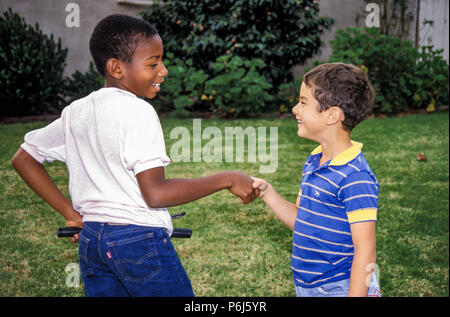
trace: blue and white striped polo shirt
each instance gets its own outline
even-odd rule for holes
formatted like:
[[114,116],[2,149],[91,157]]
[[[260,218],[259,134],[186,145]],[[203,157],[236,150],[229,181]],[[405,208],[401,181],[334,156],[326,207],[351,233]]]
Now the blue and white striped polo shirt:
[[319,161],[322,155],[320,146],[313,151],[304,165],[300,187],[300,202],[293,234],[293,243],[291,265],[295,284],[304,287],[316,287],[323,284],[349,278],[350,274],[354,251],[350,228],[350,224],[358,222],[377,220],[379,184],[374,174],[367,163],[361,151],[363,144],[352,141],[353,146],[338,155],[333,159],[319,166]]

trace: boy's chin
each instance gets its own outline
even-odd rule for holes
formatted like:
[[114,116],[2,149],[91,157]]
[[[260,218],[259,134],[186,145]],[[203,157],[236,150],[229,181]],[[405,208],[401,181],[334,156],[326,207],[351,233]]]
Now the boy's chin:
[[157,94],[154,92],[147,92],[144,94],[140,94],[140,97],[147,98],[147,99],[151,99],[155,98]]
[[312,137],[306,134],[302,131],[300,129],[297,131],[297,135],[302,138],[305,139],[313,141],[316,141],[315,138]]

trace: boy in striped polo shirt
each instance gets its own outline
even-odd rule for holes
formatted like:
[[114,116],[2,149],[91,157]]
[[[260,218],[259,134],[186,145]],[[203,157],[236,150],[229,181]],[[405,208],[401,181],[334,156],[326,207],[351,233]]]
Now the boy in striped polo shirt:
[[363,71],[356,66],[340,63],[321,64],[304,75],[299,102],[292,110],[297,119],[299,136],[315,141],[320,144],[310,155],[303,168],[299,194],[295,205],[283,199],[268,182],[256,177],[253,186],[260,189],[260,196],[279,219],[293,231],[293,242],[291,264],[297,296],[380,296],[379,286],[374,273],[376,254],[375,226],[377,218],[379,184],[373,172],[367,163],[361,151],[363,145],[350,139],[351,130],[371,113],[373,104],[374,92],[372,87]]

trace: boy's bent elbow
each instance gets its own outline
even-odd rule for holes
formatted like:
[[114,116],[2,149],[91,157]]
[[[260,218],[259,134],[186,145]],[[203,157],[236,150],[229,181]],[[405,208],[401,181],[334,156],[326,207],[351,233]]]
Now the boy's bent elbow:
[[19,148],[19,149],[13,156],[10,161],[12,166],[17,170],[20,166],[22,162],[27,158],[25,157],[30,155],[21,148]]
[[146,204],[151,208],[160,208],[167,207],[164,197],[165,197],[165,189],[164,185],[165,183],[164,168],[155,168],[144,171],[136,175],[137,181],[143,198]]
[[15,169],[18,163],[18,154],[20,150],[18,150],[13,156],[10,161],[11,164]]
[[166,207],[162,205],[164,204],[156,198],[152,197],[153,198],[144,197],[144,199],[147,205],[151,208],[161,208]]
[[141,189],[144,200],[148,206],[148,207],[153,208],[161,208],[166,207],[164,202],[163,200],[162,193],[160,193],[156,190],[152,189],[154,190],[145,190],[143,193]]

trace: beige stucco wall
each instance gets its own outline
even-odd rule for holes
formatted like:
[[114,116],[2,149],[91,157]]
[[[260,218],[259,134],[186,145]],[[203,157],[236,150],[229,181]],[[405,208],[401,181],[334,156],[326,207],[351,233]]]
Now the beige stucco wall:
[[[48,34],[53,34],[57,38],[61,38],[63,46],[69,48],[67,60],[66,74],[70,74],[77,70],[84,72],[88,69],[89,62],[91,58],[89,51],[89,38],[96,24],[103,18],[110,14],[117,13],[122,13],[137,16],[140,11],[145,10],[145,6],[126,4],[122,3],[128,1],[108,0],[0,0],[0,13],[10,7],[24,17],[28,23],[38,23],[43,31]],[[319,0],[321,16],[326,16],[334,18],[335,22],[331,30],[326,31],[322,37],[324,43],[319,54],[307,61],[306,66],[311,64],[314,59],[326,61],[331,51],[329,40],[333,38],[335,30],[351,26],[364,26],[364,18],[367,14],[363,11],[366,4],[363,0]],[[433,28],[422,28],[422,37],[421,44],[431,43],[439,48],[444,48],[444,55],[448,62],[448,0],[422,0],[422,10],[421,19],[427,18],[435,21]],[[80,27],[67,27],[65,18],[71,13],[66,11],[66,6],[70,3],[77,3],[80,11]],[[302,72],[305,65],[294,68],[294,73],[298,74]],[[137,0],[131,0],[127,2],[148,3],[152,1]],[[359,23],[356,16],[360,16]]]
[[[121,4],[116,0],[11,0],[0,0],[0,12],[5,11],[9,6],[16,12],[23,16],[28,23],[33,24],[37,22],[45,34],[54,34],[54,38],[61,38],[63,47],[68,47],[66,74],[72,74],[75,70],[79,70],[83,72],[87,70],[91,59],[89,48],[89,38],[96,24],[103,18],[111,14],[118,13],[122,13],[135,16],[146,7],[131,5]],[[67,27],[66,22],[66,17],[71,13],[66,11],[66,6],[70,3],[74,3],[78,4],[80,12],[79,16],[80,20],[79,27]]]

